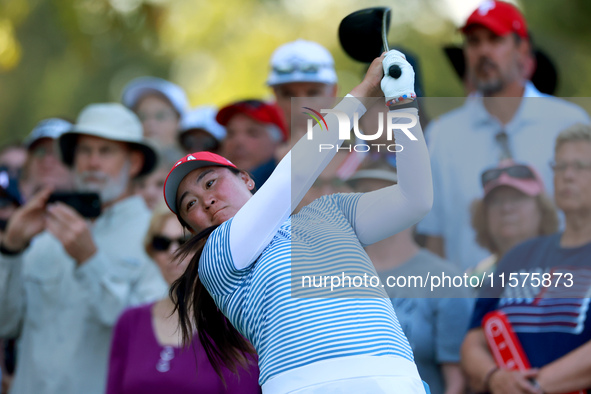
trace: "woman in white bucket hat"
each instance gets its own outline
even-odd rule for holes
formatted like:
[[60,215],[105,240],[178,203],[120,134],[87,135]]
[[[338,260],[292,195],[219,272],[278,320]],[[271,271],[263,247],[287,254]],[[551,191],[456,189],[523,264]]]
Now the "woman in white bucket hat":
[[131,81],[124,87],[121,100],[124,105],[134,111],[141,121],[145,137],[156,143],[161,149],[167,160],[174,161],[182,154],[177,142],[177,135],[181,122],[189,107],[187,96],[181,87],[169,81],[160,78],[147,76],[137,78]]

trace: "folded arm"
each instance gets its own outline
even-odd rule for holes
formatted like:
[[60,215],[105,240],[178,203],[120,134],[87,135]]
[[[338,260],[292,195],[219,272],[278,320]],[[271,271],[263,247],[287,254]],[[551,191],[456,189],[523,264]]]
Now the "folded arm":
[[163,297],[166,293],[166,286],[159,273],[150,262],[142,261],[140,267],[127,267],[127,263],[120,261],[112,262],[113,258],[99,249],[87,262],[76,269],[76,278],[83,284],[82,288],[88,293],[89,305],[93,315],[105,326],[113,326],[123,310],[127,307],[152,301]]
[[559,393],[572,392],[578,390],[591,388],[591,341],[588,342],[540,369],[537,381],[545,393]]

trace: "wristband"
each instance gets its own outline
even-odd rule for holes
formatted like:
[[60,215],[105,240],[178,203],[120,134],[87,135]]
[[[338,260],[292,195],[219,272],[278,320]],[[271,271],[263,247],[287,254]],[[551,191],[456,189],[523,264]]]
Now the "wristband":
[[403,96],[393,98],[387,101],[386,104],[388,106],[393,105],[391,104],[397,103],[406,99],[410,99],[415,100],[417,96],[416,95],[414,92],[413,93],[407,94],[401,95]]
[[493,374],[500,370],[501,369],[497,366],[495,366],[495,367],[488,371],[484,379],[484,385],[485,389],[487,392],[490,391],[490,381]]
[[15,256],[20,254],[24,252],[29,245],[27,244],[23,249],[14,251],[16,250],[7,249],[2,241],[1,243],[0,241],[0,254],[7,256]]
[[396,110],[408,108],[415,108],[418,110],[419,108],[417,99],[412,101],[413,102],[396,105],[389,105],[389,109],[392,110]]

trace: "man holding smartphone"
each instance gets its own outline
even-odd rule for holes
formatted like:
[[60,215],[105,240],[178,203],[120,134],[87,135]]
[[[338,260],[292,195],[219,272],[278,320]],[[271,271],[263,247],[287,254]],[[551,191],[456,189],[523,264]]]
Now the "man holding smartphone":
[[143,140],[141,122],[131,111],[118,104],[90,104],[81,113],[73,128],[58,138],[62,162],[73,169],[76,189],[81,192],[94,192],[100,195],[102,213],[93,221],[84,218],[72,207],[59,201],[48,203],[52,189],[45,188],[34,196],[11,217],[0,246],[0,336],[9,337],[20,335],[16,373],[11,393],[103,393],[104,389],[111,328],[125,307],[161,298],[167,288],[156,268],[149,261],[143,250],[142,241],[148,226],[150,214],[141,197],[131,195],[131,182],[135,177],[147,174],[154,168],[156,157],[154,150]]

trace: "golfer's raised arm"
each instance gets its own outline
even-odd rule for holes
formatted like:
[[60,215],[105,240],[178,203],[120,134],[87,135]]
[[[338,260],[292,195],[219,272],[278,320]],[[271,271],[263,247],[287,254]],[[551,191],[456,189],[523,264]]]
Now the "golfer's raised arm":
[[[397,166],[398,184],[363,195],[358,202],[356,214],[355,229],[358,238],[363,245],[368,245],[382,240],[415,224],[430,211],[433,201],[433,187],[429,155],[418,117],[418,105],[409,99],[417,98],[414,89],[414,71],[402,53],[394,50],[389,52],[383,62],[383,68],[386,75],[382,81],[381,85],[386,97],[387,104],[391,109],[390,117],[396,126],[394,136],[397,143],[403,146],[403,150],[397,153]],[[399,77],[391,77],[387,74],[393,74]]]
[[398,113],[404,114],[404,117],[392,119],[396,124],[409,124],[409,119],[406,115],[416,115],[416,125],[407,130],[417,139],[412,141],[407,134],[400,129],[395,129],[395,142],[403,146],[403,150],[396,155],[398,184],[364,194],[359,200],[357,207],[355,225],[355,231],[359,240],[364,246],[374,243],[391,236],[413,225],[423,218],[430,211],[433,201],[433,188],[429,155],[418,117],[418,110],[414,108],[406,108],[392,110],[394,117]]
[[[343,141],[339,139],[339,122],[337,116],[329,114],[325,118],[328,128],[321,131],[319,124],[313,128],[313,138],[302,137],[282,160],[262,187],[233,218],[230,231],[230,247],[236,268],[243,268],[254,262],[304,196],[320,174],[336,154],[336,149],[319,149],[320,144],[329,144],[336,147],[341,145]],[[367,110],[358,98],[381,96],[380,84],[383,75],[381,63],[384,55],[372,63],[363,81],[333,109],[347,114],[351,125],[355,111],[361,117]]]

